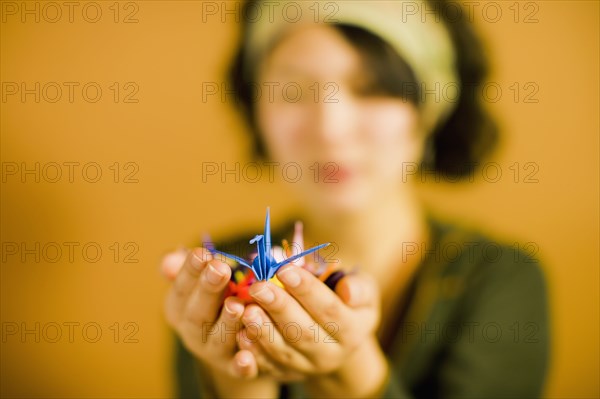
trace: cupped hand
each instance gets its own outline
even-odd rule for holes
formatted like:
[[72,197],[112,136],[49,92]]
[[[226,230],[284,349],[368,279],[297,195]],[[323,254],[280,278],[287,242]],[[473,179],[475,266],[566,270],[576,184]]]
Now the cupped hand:
[[230,297],[223,302],[223,293],[231,275],[231,269],[227,264],[214,258],[208,250],[203,248],[197,248],[190,251],[180,250],[165,257],[161,266],[163,273],[173,282],[165,300],[165,314],[168,323],[179,335],[187,349],[213,371],[219,373],[225,373],[230,376],[250,378],[258,376],[257,362],[253,354],[247,350],[238,350],[236,335],[243,327],[241,319],[245,306],[238,298]]
[[352,274],[344,277],[338,284],[335,292],[330,289],[311,273],[303,268],[291,264],[278,271],[277,277],[285,285],[283,289],[269,282],[256,283],[250,288],[250,293],[257,303],[247,306],[241,319],[245,328],[238,333],[239,347],[252,353],[257,361],[260,371],[274,376],[280,380],[298,379],[303,377],[328,374],[340,369],[362,343],[374,341],[374,336],[380,320],[380,307],[379,290],[374,280],[365,274]]

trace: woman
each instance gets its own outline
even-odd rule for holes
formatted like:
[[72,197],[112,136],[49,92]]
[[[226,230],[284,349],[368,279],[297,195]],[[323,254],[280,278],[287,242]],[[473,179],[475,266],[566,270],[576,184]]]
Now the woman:
[[[483,236],[434,220],[418,201],[413,184],[414,168],[453,177],[466,174],[494,146],[495,129],[476,98],[464,92],[479,85],[487,72],[480,45],[463,17],[449,22],[446,2],[276,2],[301,10],[295,13],[268,13],[259,0],[245,4],[242,42],[230,74],[255,139],[258,154],[281,164],[294,162],[317,173],[318,179],[303,179],[291,187],[303,206],[306,242],[335,242],[335,258],[358,270],[341,279],[333,291],[306,269],[290,264],[276,272],[282,288],[270,282],[258,282],[249,289],[255,303],[247,304],[234,297],[222,298],[232,270],[201,247],[188,252],[181,268],[166,261],[164,268],[175,281],[166,301],[166,316],[180,338],[178,368],[181,396],[240,397],[539,397],[547,366],[547,310],[544,278],[536,261],[516,249],[496,243]],[[254,235],[244,234],[216,246],[227,252]],[[292,225],[272,234],[274,243],[292,236]],[[300,98],[276,87],[289,87],[290,82],[303,93]],[[273,87],[272,95],[256,96],[256,87]],[[434,16],[423,12],[434,9]]]

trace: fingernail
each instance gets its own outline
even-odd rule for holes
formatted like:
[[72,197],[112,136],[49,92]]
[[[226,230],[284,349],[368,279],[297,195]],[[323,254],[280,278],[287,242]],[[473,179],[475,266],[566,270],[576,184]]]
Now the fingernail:
[[224,307],[225,313],[230,319],[235,319],[238,315],[239,313],[226,304],[225,302],[223,306]]
[[264,284],[262,288],[258,291],[254,293],[251,293],[252,297],[256,298],[256,299],[265,304],[269,304],[271,303],[275,300],[275,296],[271,289],[268,286],[268,284]]
[[301,282],[301,278],[297,271],[290,267],[277,274],[278,279],[283,282],[287,286],[293,288],[299,286]]
[[238,364],[240,367],[244,367],[249,365],[250,364],[249,359],[245,357],[242,357],[238,359]]
[[224,278],[224,274],[221,274],[213,265],[209,264],[207,268],[206,277],[209,282],[214,285],[217,285],[222,282],[223,278]]
[[203,260],[194,252],[193,251],[192,256],[190,262],[193,267],[199,270],[203,262]]

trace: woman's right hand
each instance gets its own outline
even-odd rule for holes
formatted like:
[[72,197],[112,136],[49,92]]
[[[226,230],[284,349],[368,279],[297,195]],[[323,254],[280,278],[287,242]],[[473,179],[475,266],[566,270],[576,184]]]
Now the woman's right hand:
[[[164,257],[161,267],[164,275],[173,282],[165,300],[165,313],[168,324],[179,334],[184,345],[208,370],[216,385],[222,385],[220,391],[227,390],[227,396],[233,396],[229,389],[238,389],[247,396],[253,391],[264,397],[277,394],[278,385],[273,381],[265,381],[263,377],[257,380],[258,368],[254,355],[249,350],[237,350],[236,335],[244,327],[240,320],[246,306],[237,298],[229,297],[222,303],[223,293],[231,275],[231,268],[225,263],[213,258],[212,254],[204,248],[196,248],[190,251],[181,249]],[[231,384],[231,379],[238,379],[237,384]]]
[[187,349],[198,359],[215,371],[228,373],[232,376],[245,377],[254,377],[257,373],[254,357],[249,353],[240,352],[236,355],[236,343],[235,334],[241,327],[240,318],[245,306],[235,298],[227,298],[221,309],[223,292],[230,278],[231,271],[228,265],[213,258],[210,252],[203,248],[196,248],[188,253],[179,271],[173,275],[174,267],[172,259],[168,267],[163,266],[166,275],[174,278],[172,286],[166,298],[165,311],[167,322],[178,333]]

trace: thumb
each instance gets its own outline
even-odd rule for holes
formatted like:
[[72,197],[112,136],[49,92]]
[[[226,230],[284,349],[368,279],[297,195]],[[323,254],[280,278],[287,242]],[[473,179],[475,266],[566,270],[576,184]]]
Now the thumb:
[[336,292],[343,302],[352,307],[357,307],[370,306],[378,301],[379,295],[379,290],[375,281],[371,276],[363,273],[357,273],[355,274],[348,274],[340,280],[336,287]]

